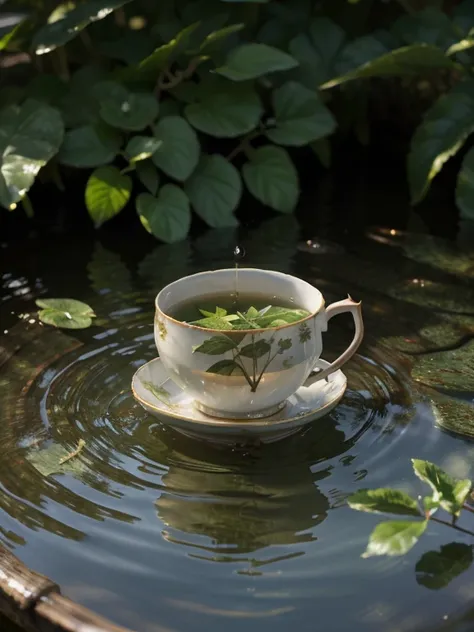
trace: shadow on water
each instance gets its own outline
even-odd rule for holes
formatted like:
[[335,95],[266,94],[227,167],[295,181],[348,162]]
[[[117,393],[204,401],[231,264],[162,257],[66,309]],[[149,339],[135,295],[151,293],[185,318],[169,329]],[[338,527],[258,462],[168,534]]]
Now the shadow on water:
[[[346,246],[328,241],[299,242],[299,227],[291,217],[267,222],[247,234],[230,230],[210,231],[193,241],[141,251],[136,243],[116,246],[122,256],[100,243],[65,241],[56,245],[54,261],[44,243],[14,252],[7,250],[0,309],[3,335],[0,339],[0,440],[5,449],[0,456],[0,541],[32,567],[59,582],[65,594],[124,625],[146,632],[182,629],[193,631],[222,627],[240,631],[243,621],[258,619],[259,630],[314,629],[315,620],[332,630],[379,631],[464,630],[461,613],[471,599],[472,568],[448,583],[427,587],[414,572],[421,555],[451,543],[453,538],[441,525],[431,524],[428,537],[403,559],[360,559],[375,517],[351,512],[344,503],[348,495],[360,487],[397,486],[418,495],[422,490],[410,472],[410,457],[431,459],[458,476],[473,476],[474,341],[474,268],[471,257],[439,240],[373,228],[364,239]],[[359,353],[347,367],[348,391],[335,411],[287,441],[248,450],[221,450],[192,441],[160,426],[134,401],[129,388],[134,370],[156,356],[152,332],[154,295],[166,282],[195,271],[232,265],[232,252],[237,243],[246,249],[245,265],[271,268],[299,275],[322,289],[328,303],[350,293],[364,302],[367,337]],[[91,329],[68,333],[39,325],[32,300],[37,296],[71,296],[91,303],[98,316]],[[325,358],[335,357],[351,336],[351,322],[335,318],[325,339]],[[86,445],[76,458],[60,463],[83,439]],[[68,275],[58,275],[58,259],[67,262]],[[452,615],[459,627],[443,627]],[[471,541],[461,536],[460,544],[469,548]]]

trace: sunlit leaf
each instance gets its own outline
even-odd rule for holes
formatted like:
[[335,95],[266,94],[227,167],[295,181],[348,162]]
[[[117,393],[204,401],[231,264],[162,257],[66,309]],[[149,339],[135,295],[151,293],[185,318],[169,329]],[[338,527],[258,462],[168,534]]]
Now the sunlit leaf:
[[112,218],[120,212],[126,205],[130,197],[132,186],[132,181],[130,177],[121,173],[119,169],[113,166],[98,167],[90,176],[86,185],[85,198],[86,206],[91,217],[96,227],[100,227],[104,222]]
[[453,478],[436,465],[427,461],[416,459],[412,459],[413,468],[417,476],[431,487],[434,493],[434,499],[439,501],[441,507],[453,515],[458,516],[471,488],[471,481],[467,479],[457,480]]
[[8,209],[11,205],[19,201],[31,187],[40,169],[57,153],[63,139],[64,129],[62,120],[59,111],[45,104],[32,100],[28,100],[20,106],[16,105],[9,106],[0,111],[0,204]]
[[366,558],[374,556],[379,556],[383,555],[392,556],[398,556],[403,555],[409,551],[417,542],[419,537],[423,534],[427,526],[427,521],[390,521],[378,524],[371,534],[367,548],[362,557]]
[[405,493],[399,490],[387,488],[380,488],[369,490],[361,490],[350,496],[347,501],[351,508],[361,511],[376,513],[391,513],[401,515],[413,515],[420,516],[420,510],[418,506],[417,501]]
[[83,302],[72,299],[36,299],[36,305],[41,308],[38,315],[41,322],[60,328],[75,329],[82,329],[90,326],[95,315],[91,307]]

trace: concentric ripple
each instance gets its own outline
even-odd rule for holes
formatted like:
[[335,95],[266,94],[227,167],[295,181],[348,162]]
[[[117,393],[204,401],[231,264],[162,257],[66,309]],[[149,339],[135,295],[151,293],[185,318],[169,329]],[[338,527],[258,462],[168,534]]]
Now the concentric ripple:
[[[91,330],[69,333],[21,319],[3,340],[0,358],[0,440],[4,448],[0,455],[0,539],[28,564],[59,582],[64,593],[114,620],[142,632],[208,630],[210,626],[240,631],[246,620],[263,630],[315,630],[319,620],[330,630],[419,630],[428,617],[433,623],[466,600],[455,588],[445,590],[444,598],[433,603],[431,593],[415,584],[414,565],[424,546],[412,558],[360,560],[375,518],[355,513],[344,504],[348,495],[360,487],[397,486],[419,493],[410,471],[410,457],[437,459],[436,454],[469,454],[465,444],[436,430],[432,404],[415,393],[409,383],[406,363],[388,348],[374,345],[369,335],[361,353],[347,365],[348,389],[340,405],[329,415],[287,440],[250,450],[218,448],[188,439],[160,425],[134,401],[129,387],[135,369],[156,356],[152,328],[152,294],[147,287],[138,289],[123,269],[116,273],[116,260],[98,250],[106,273],[98,274],[99,267],[89,272],[98,322]],[[351,333],[336,321],[325,341],[333,356]],[[428,547],[433,548],[447,541],[444,532],[433,529]],[[151,270],[174,253],[169,250],[147,263]],[[180,273],[191,272],[185,259]],[[115,291],[105,291],[115,281]]]

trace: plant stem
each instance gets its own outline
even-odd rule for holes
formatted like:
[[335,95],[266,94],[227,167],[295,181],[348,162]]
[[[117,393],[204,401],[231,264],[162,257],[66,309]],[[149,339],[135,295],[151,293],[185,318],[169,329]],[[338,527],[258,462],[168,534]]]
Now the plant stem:
[[239,355],[238,353],[235,354],[233,349],[233,359],[235,363],[241,370],[244,376],[252,391],[253,393],[254,389],[254,384],[248,374],[245,368],[242,363],[242,362],[238,361]]
[[465,529],[456,525],[443,520],[433,516],[429,519],[432,521],[452,528],[458,531],[463,533],[474,537],[474,532]]
[[463,509],[472,513],[474,513],[474,508],[465,503],[463,506]]
[[251,149],[250,142],[262,134],[262,130],[251,132],[251,133],[242,139],[240,143],[230,152],[226,158],[228,161],[232,161],[238,154],[247,149]]
[[255,392],[262,378],[268,367],[275,358],[279,353],[279,351],[278,351],[271,357],[270,358],[270,353],[268,359],[261,372],[255,384],[254,390]]

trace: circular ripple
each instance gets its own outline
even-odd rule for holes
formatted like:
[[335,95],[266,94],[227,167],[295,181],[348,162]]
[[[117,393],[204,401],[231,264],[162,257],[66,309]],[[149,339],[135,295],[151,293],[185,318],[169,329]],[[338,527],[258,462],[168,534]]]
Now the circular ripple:
[[[347,365],[348,389],[340,405],[329,415],[293,437],[276,444],[248,450],[232,450],[213,447],[182,437],[156,423],[134,400],[129,387],[135,369],[155,356],[151,313],[129,314],[120,329],[108,320],[103,327],[76,335],[22,322],[11,333],[0,377],[10,388],[1,390],[0,404],[5,416],[0,432],[2,443],[12,449],[1,461],[0,476],[4,491],[0,501],[5,517],[0,538],[11,547],[30,542],[35,550],[24,558],[61,583],[67,594],[127,625],[137,625],[133,613],[142,612],[143,621],[187,622],[188,629],[201,629],[208,617],[257,617],[282,622],[295,611],[314,617],[315,608],[328,609],[331,596],[352,594],[351,582],[361,576],[375,590],[376,582],[358,560],[368,535],[349,522],[343,500],[363,482],[374,486],[406,475],[406,470],[393,472],[399,454],[406,454],[406,446],[398,447],[408,428],[422,420],[426,439],[432,428],[432,417],[408,388],[403,366],[386,351],[369,350]],[[400,562],[383,560],[372,565],[370,570],[394,579],[400,575]],[[345,613],[338,613],[340,625],[366,617],[355,602]],[[196,613],[192,625],[182,612]],[[106,591],[108,598],[99,603],[96,596]]]

